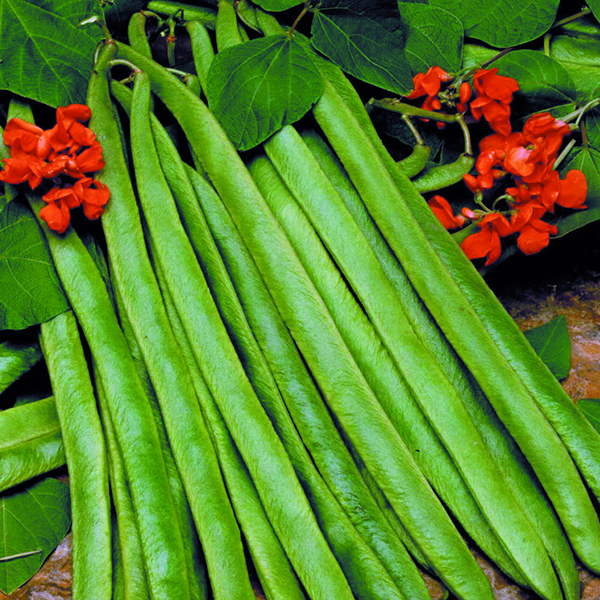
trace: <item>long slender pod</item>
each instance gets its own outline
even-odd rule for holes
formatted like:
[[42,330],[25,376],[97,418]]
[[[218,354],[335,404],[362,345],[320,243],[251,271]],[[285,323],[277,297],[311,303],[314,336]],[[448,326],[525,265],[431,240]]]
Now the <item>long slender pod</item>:
[[135,12],[130,18],[128,24],[128,40],[131,47],[145,56],[151,58],[152,54],[148,39],[146,32],[146,15],[142,12]]
[[[312,482],[313,494],[323,487],[311,459],[304,449],[306,443],[321,472],[358,529],[374,549],[400,588],[406,586],[414,599],[419,592],[426,599],[427,591],[414,565],[372,498],[344,445],[315,386],[282,322],[254,324],[253,331],[260,337],[265,326],[271,333],[278,324],[281,339],[275,348],[267,347],[271,354],[271,365],[275,379],[248,323],[242,306],[220,256],[183,165],[172,142],[156,119],[152,119],[152,129],[165,177],[172,191],[185,227],[218,308],[255,391],[278,432],[302,481]],[[358,550],[342,566],[356,594],[356,581],[368,588],[362,564],[374,560]],[[113,85],[113,91],[126,104],[129,93],[123,86]],[[329,533],[334,530],[330,521],[320,523],[332,546],[336,545]],[[387,575],[379,572],[377,588],[383,588]],[[280,394],[280,389],[296,423],[294,427]],[[335,504],[326,493],[321,492],[322,501]],[[356,572],[362,576],[353,575],[352,563],[359,566]],[[220,202],[213,189],[214,202]],[[300,430],[302,441],[296,430],[296,425]]]
[[[167,472],[171,494],[178,517],[184,547],[191,600],[206,600],[208,596],[208,578],[206,570],[206,562],[201,549],[193,518],[181,478],[174,459],[160,409],[159,403],[144,361],[142,352],[137,341],[133,327],[124,307],[124,301],[119,287],[115,285],[115,296],[121,325],[137,369],[149,399],[161,446]],[[115,271],[111,264],[111,272]]]
[[108,61],[98,64],[89,84],[88,99],[93,115],[90,125],[112,158],[98,177],[108,185],[115,197],[102,220],[114,274],[115,285],[120,288],[124,306],[141,350],[160,404],[171,447],[184,484],[207,561],[212,590],[216,598],[250,598],[252,592],[246,568],[239,530],[229,503],[216,456],[197,401],[190,376],[173,336],[145,246],[140,219],[116,124],[105,70],[109,65]]
[[50,230],[38,214],[45,204],[42,199],[29,193],[27,199],[46,237],[60,279],[88,343],[104,384],[107,401],[124,461],[140,533],[152,598],[189,599],[188,583],[179,576],[184,566],[183,546],[168,488],[167,474],[150,408],[104,283],[93,260],[75,231],[71,227],[60,237]]
[[239,453],[215,402],[206,386],[188,339],[168,289],[166,281],[159,262],[154,260],[155,269],[161,288],[170,322],[175,336],[188,365],[196,391],[216,449],[237,519],[242,529],[263,589],[270,600],[304,600],[305,596],[283,549],[266,515],[249,473]]
[[357,295],[377,332],[413,394],[450,454],[483,513],[506,551],[534,589],[543,597],[556,598],[561,596],[559,585],[542,542],[506,487],[459,396],[432,354],[415,333],[399,302],[394,301],[395,292],[378,260],[354,219],[296,130],[287,125],[264,143],[265,151],[307,215]]
[[65,464],[65,456],[59,422],[53,397],[32,403],[0,411],[0,492],[34,477],[61,467]]
[[[318,372],[325,367],[329,374],[325,386],[320,384],[329,404],[334,403],[336,412],[347,429],[353,430],[356,437],[353,441],[360,452],[362,446],[370,456],[365,462],[415,538],[436,570],[444,572],[450,588],[463,597],[490,598],[491,591],[487,581],[449,519],[378,404],[351,357],[331,319],[283,233],[262,203],[262,198],[239,156],[212,114],[201,102],[163,68],[139,55],[125,45],[118,43],[119,54],[145,69],[150,77],[153,89],[175,115],[220,195],[253,252],[262,275],[266,279],[288,326],[294,332],[303,353]],[[315,319],[310,335],[306,334],[304,322],[308,316]],[[376,446],[366,450],[374,440]],[[285,280],[278,280],[282,274],[286,275]],[[260,240],[262,233],[269,237]]]
[[[295,345],[252,258],[228,212],[213,188],[194,169],[188,168],[187,171],[211,231],[251,326],[285,398],[291,397],[296,402],[288,403],[288,407],[304,438],[311,440],[310,431],[305,433],[303,425],[308,422],[307,417],[319,412],[321,397],[304,365]],[[427,565],[427,560],[404,531],[399,537],[421,564]],[[310,448],[318,463],[321,450],[317,448]],[[328,435],[334,439],[339,437],[327,430]]]
[[[131,117],[132,148],[139,192],[143,208],[165,277],[202,373],[252,476],[266,511],[300,579],[309,593],[318,598],[334,597],[342,599],[351,597],[351,592],[319,529],[287,456],[244,373],[215,306],[190,244],[181,225],[167,184],[162,175],[151,132],[149,115],[150,83],[146,71],[136,72]],[[163,69],[149,61],[144,67]],[[193,94],[194,103],[201,102]],[[197,155],[200,149],[194,146]]]
[[[239,296],[244,308],[239,304],[234,288],[222,299],[223,313],[232,312],[231,307],[237,307],[237,313],[224,318],[229,321],[232,338],[236,339],[242,355],[253,357],[252,362],[257,363],[249,371],[249,376],[263,405],[280,436],[302,481],[317,489],[323,487],[311,461],[314,460],[319,471],[357,529],[387,569],[397,586],[408,597],[426,596],[427,592],[415,566],[369,492],[344,445],[331,417],[267,291],[262,287],[262,280],[255,268],[243,277],[255,276],[254,290],[251,296]],[[354,563],[368,560],[358,552],[345,562]],[[352,566],[342,564],[351,585],[357,578],[350,575]],[[220,202],[213,190],[212,197],[204,201],[213,205]],[[208,190],[197,183],[197,188],[202,196],[209,195]],[[324,532],[332,531],[331,525],[322,525]],[[386,578],[379,574],[380,588]],[[309,450],[312,460],[303,446]],[[224,275],[229,281],[229,276],[226,271]],[[258,340],[258,347],[252,331]],[[254,318],[249,317],[252,310]]]
[[271,209],[283,227],[329,309],[344,339],[394,425],[440,496],[463,522],[471,534],[511,577],[523,583],[524,576],[503,549],[475,502],[458,471],[415,401],[413,393],[398,370],[366,316],[348,289],[310,223],[285,186],[271,162],[264,156],[259,156],[250,163],[250,170]]
[[197,75],[199,79],[202,90],[206,91],[208,83],[208,71],[211,57],[214,57],[214,52],[213,45],[205,25],[199,21],[195,20],[188,20],[185,25],[190,37],[193,57]]
[[110,503],[107,456],[103,432],[96,406],[96,400],[75,317],[71,311],[67,311],[42,324],[40,331],[40,341],[50,376],[57,411],[60,423],[70,480],[73,529],[73,599],[78,600],[111,600],[112,595]]
[[[457,390],[505,481],[509,485],[515,500],[537,530],[559,575],[565,596],[571,600],[576,600],[579,595],[579,581],[572,552],[556,516],[528,462],[492,408],[480,387],[457,356],[414,289],[407,276],[370,216],[343,167],[328,145],[315,130],[301,132],[303,139],[346,204],[372,248],[396,292],[398,298],[414,330],[435,355],[440,365]],[[426,456],[419,453],[416,457],[419,462]],[[409,422],[416,422],[413,416]]]
[[[375,147],[374,134],[364,134],[368,116],[363,106],[360,118],[355,116],[359,103],[345,101],[352,93],[346,88],[342,96],[328,79],[333,68],[328,62],[314,58],[324,76],[325,91],[314,110],[314,114],[380,229],[402,264],[415,288],[455,349],[478,380],[497,413],[528,459],[554,506],[576,552],[584,563],[593,570],[600,570],[600,524],[581,478],[566,449],[545,415],[552,419],[555,429],[562,429],[549,410],[550,405],[570,413],[578,411],[556,382],[548,383],[548,387],[558,386],[551,395],[531,394],[517,372],[515,361],[528,365],[544,382],[552,377],[477,272],[437,221],[407,178],[402,175],[391,158],[384,158],[385,149]],[[594,449],[599,438],[579,419],[564,417],[561,422],[566,431],[571,426],[586,430],[578,437],[577,446],[588,446],[588,461],[571,446],[570,450],[589,484],[600,470],[593,466],[600,451]],[[508,340],[501,341],[504,335],[515,342],[509,361],[504,354]],[[539,403],[547,405],[545,414],[541,411]],[[561,432],[562,438],[568,443],[568,436]]]

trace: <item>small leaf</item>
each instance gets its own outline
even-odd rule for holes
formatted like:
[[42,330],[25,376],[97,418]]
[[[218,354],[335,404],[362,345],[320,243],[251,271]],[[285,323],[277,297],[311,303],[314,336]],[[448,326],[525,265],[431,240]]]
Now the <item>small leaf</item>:
[[315,48],[335,63],[343,70],[361,80],[381,88],[403,95],[409,93],[413,87],[411,71],[404,52],[405,33],[404,28],[397,5],[384,0],[371,1],[363,0],[330,0],[319,7],[315,13],[311,29],[311,41]]
[[225,49],[217,54],[211,65],[207,94],[210,107],[238,150],[247,150],[262,142],[285,125],[293,123],[307,113],[322,93],[322,79],[311,58],[296,40],[285,35],[276,35],[257,39]]
[[44,236],[30,210],[18,200],[13,200],[0,211],[0,329],[22,329],[45,321],[68,309],[69,305],[60,285]]
[[78,28],[77,23],[93,14],[102,14],[97,0],[47,0],[43,2],[27,0],[0,0],[0,55],[2,59],[0,66],[0,88],[55,107],[72,103],[85,103],[87,84],[91,72],[95,47],[102,34],[97,27]]
[[600,21],[600,0],[586,0],[587,5],[588,5],[592,12],[595,18]]
[[5,341],[0,343],[0,393],[1,393],[24,374],[30,370],[42,357],[41,351],[38,344],[31,344]]
[[286,10],[298,5],[302,3],[297,0],[253,0],[255,4],[267,11],[274,12],[278,12]]
[[418,4],[403,2],[398,3],[401,16],[406,28],[406,41],[404,52],[413,74],[426,71],[430,66],[438,66],[448,72],[457,71],[461,66],[461,56],[463,36],[463,27],[457,17],[442,9],[424,4]]
[[587,224],[600,219],[600,152],[590,148],[583,147],[577,149],[571,153],[572,159],[560,172],[562,179],[570,169],[580,169],[586,177],[588,189],[586,201],[586,209],[571,211],[562,211],[555,217],[549,221],[558,227],[558,238]]
[[531,329],[524,333],[528,341],[546,365],[557,379],[563,379],[567,377],[569,373],[571,364],[571,344],[568,330],[564,316],[561,315],[542,325]]
[[553,24],[560,0],[495,0],[483,3],[479,0],[430,0],[430,4],[444,9],[456,15],[462,23],[465,30],[465,35],[485,42],[498,48],[503,48],[519,45],[536,39],[546,32]]
[[558,62],[540,52],[529,50],[517,50],[506,55],[494,62],[492,66],[498,67],[500,75],[511,77],[519,83],[519,91],[515,94],[512,112],[523,115],[530,115],[536,112],[568,106],[567,112],[572,110],[577,95],[574,84],[569,74],[563,66]]
[[70,528],[70,498],[68,485],[48,477],[30,486],[20,486],[0,495],[0,529],[1,533],[0,550],[0,557],[7,557],[40,550],[40,552],[27,557],[13,559],[0,562],[0,590],[9,595],[33,576],[39,569],[45,560],[65,536]]
[[577,402],[577,405],[596,430],[600,431],[600,399],[593,398],[591,399],[582,399]]

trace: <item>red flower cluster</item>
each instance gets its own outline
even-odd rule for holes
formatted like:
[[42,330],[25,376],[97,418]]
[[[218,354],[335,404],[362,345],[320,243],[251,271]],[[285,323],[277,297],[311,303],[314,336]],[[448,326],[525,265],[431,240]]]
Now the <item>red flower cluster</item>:
[[413,99],[426,95],[427,97],[421,107],[426,110],[438,110],[442,107],[438,95],[441,87],[441,83],[451,80],[452,76],[445,71],[441,67],[433,66],[428,69],[427,73],[419,73],[413,77],[414,89],[406,98]]
[[555,205],[573,209],[584,209],[587,192],[587,182],[584,174],[578,170],[570,170],[562,181],[553,166],[564,137],[570,130],[569,126],[548,113],[539,113],[529,118],[522,132],[505,134],[497,133],[484,138],[480,143],[480,154],[476,162],[477,176],[465,175],[464,181],[473,193],[480,193],[493,187],[495,180],[511,174],[515,185],[506,189],[507,198],[510,207],[509,218],[498,212],[479,213],[463,208],[461,217],[454,217],[448,204],[449,216],[439,218],[439,196],[430,199],[430,205],[444,226],[448,229],[459,226],[467,219],[477,220],[481,231],[466,238],[461,246],[470,259],[487,257],[485,265],[493,263],[501,254],[501,238],[518,233],[517,246],[526,254],[536,253],[548,245],[550,236],[557,233],[557,227],[541,220],[546,213],[553,213]]
[[56,184],[63,182],[58,178],[64,174],[76,181],[52,188],[42,199],[48,204],[41,211],[40,215],[55,232],[63,233],[70,223],[70,209],[83,205],[84,215],[90,219],[97,219],[103,212],[110,195],[108,187],[86,175],[104,168],[102,149],[93,132],[82,124],[90,118],[92,111],[85,105],[73,104],[57,108],[57,124],[47,131],[22,119],[14,118],[7,123],[4,133],[4,143],[11,148],[11,158],[5,160],[4,170],[0,172],[0,181],[12,184],[19,184],[27,181],[31,189],[35,189],[44,179],[52,179]]
[[511,133],[510,116],[510,104],[512,100],[513,93],[519,89],[518,83],[513,78],[497,75],[498,68],[480,69],[473,75],[473,83],[477,95],[470,105],[472,114],[477,121],[483,116],[494,131],[505,136]]

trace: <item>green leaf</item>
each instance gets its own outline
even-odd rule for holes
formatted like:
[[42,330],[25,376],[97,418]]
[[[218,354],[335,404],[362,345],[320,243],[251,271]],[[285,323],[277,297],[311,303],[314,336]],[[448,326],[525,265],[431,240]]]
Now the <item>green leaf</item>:
[[0,211],[0,329],[22,329],[46,321],[69,308],[68,302],[62,290],[43,234],[30,210],[18,200],[13,200]]
[[406,41],[404,52],[413,73],[425,72],[430,67],[436,65],[449,72],[457,71],[461,66],[461,59],[463,36],[463,28],[458,18],[445,10],[425,4],[418,4],[403,2],[398,3],[401,16],[406,28]]
[[413,88],[411,69],[404,52],[405,34],[397,4],[379,0],[375,2],[364,0],[333,0],[320,7],[315,13],[311,29],[311,41],[315,48],[335,63],[343,70],[361,80],[381,88],[403,95],[408,94]]
[[560,0],[494,0],[484,3],[479,0],[430,0],[430,4],[444,9],[456,15],[462,23],[465,30],[465,35],[485,42],[498,48],[503,48],[519,45],[534,40],[546,32],[553,24]]
[[305,115],[322,94],[322,78],[311,58],[297,40],[282,34],[257,39],[227,49],[217,54],[211,64],[207,94],[210,107],[238,150],[247,150],[262,142],[285,125],[293,123]]
[[586,2],[588,6],[591,10],[596,19],[600,21],[600,0],[586,0]]
[[85,103],[87,84],[91,72],[95,47],[102,34],[98,27],[76,28],[79,22],[93,14],[102,15],[98,0],[0,0],[0,88],[55,107],[72,103]]
[[559,207],[557,207],[557,216],[549,221],[558,227],[558,233],[556,237],[560,237],[587,224],[600,219],[600,152],[590,148],[582,147],[571,153],[572,159],[561,171],[561,179],[570,169],[580,169],[586,177],[588,188],[586,203],[587,208],[580,210],[565,210],[558,213]]
[[570,35],[560,35],[552,37],[550,56],[557,61],[567,70],[573,81],[578,94],[578,98],[582,101],[590,100],[598,95],[598,83],[600,79],[600,64],[598,60],[600,53],[600,40],[597,35],[590,35],[575,31]]
[[9,595],[33,576],[39,569],[45,560],[67,534],[71,523],[69,486],[52,478],[47,478],[32,485],[13,488],[10,492],[0,495],[1,532],[0,557],[8,557],[27,552],[40,551],[32,556],[7,560],[0,562],[0,590]]
[[147,0],[112,0],[112,2],[105,2],[103,10],[107,26],[113,35],[118,31],[126,32],[128,23],[130,18],[134,13],[146,8]]
[[31,344],[8,341],[0,342],[0,394],[14,382],[27,372],[40,360],[42,356],[40,348],[38,344]]
[[494,62],[492,66],[498,67],[500,75],[511,77],[519,83],[519,91],[515,94],[512,110],[515,114],[526,116],[544,110],[549,110],[568,106],[567,112],[573,109],[576,98],[575,85],[566,69],[558,62],[540,52],[529,50],[517,50],[506,55]]
[[253,3],[259,6],[267,11],[276,12],[280,12],[301,4],[298,0],[253,0]]
[[531,345],[546,365],[557,379],[563,379],[567,377],[569,373],[571,364],[571,344],[568,330],[564,316],[560,315],[547,323],[524,332],[525,336]]
[[582,399],[577,402],[577,405],[596,430],[600,431],[600,399]]

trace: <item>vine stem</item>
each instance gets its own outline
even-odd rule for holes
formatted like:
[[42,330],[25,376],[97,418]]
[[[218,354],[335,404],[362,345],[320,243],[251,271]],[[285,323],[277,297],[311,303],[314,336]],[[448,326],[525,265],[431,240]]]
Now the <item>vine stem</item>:
[[37,549],[37,550],[25,552],[8,556],[2,557],[0,557],[0,562],[3,562],[12,560],[20,558],[23,558],[35,555],[41,553],[42,551],[41,549]]
[[372,98],[368,104],[375,107],[409,116],[414,116],[446,123],[454,123],[458,121],[456,114],[445,114],[427,110],[404,103],[394,98],[386,98],[379,100]]

